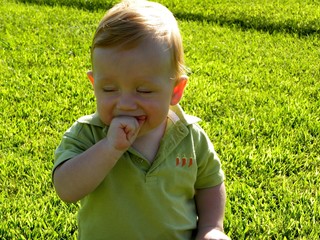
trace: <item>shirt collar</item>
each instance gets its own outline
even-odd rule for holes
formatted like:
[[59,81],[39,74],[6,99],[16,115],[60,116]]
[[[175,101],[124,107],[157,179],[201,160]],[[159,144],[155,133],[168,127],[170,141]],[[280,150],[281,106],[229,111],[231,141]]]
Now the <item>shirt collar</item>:
[[196,123],[200,121],[201,121],[201,119],[197,117],[190,115],[186,114],[182,109],[180,105],[173,105],[175,106],[170,106],[168,117],[170,118],[173,123],[178,123],[176,122],[181,121],[186,125],[188,125]]

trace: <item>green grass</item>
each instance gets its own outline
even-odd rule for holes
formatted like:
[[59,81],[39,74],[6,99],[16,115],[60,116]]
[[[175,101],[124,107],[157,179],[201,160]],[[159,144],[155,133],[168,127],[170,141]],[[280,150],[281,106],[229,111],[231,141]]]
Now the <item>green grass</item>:
[[[227,177],[226,181],[228,197],[225,224],[225,230],[232,239],[317,239],[320,234],[319,217],[320,126],[320,42],[319,38],[320,20],[320,4],[316,1],[308,0],[264,1],[260,0],[244,1],[221,0],[193,1],[159,1],[169,7],[177,17],[183,34],[187,65],[192,71],[187,91],[181,104],[188,113],[197,115],[203,119],[201,123],[213,141],[222,161]],[[2,114],[0,125],[0,239],[73,239],[76,235],[76,214],[78,205],[62,203],[55,194],[51,179],[51,170],[53,163],[53,153],[64,131],[80,116],[91,113],[96,109],[92,90],[85,73],[90,67],[89,48],[94,30],[104,11],[116,1],[84,0],[69,1],[11,0],[1,0],[0,5],[0,107]]]

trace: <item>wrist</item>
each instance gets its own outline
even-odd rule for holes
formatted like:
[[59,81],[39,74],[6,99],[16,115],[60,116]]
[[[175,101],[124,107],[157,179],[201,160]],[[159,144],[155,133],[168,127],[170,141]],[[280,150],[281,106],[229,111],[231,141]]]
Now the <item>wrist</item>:
[[110,158],[113,159],[118,160],[123,154],[127,149],[120,149],[116,147],[106,138],[100,141],[100,146],[105,155],[109,160]]
[[215,239],[226,240],[230,240],[230,238],[224,233],[223,229],[219,228],[208,227],[204,227],[206,228],[198,229],[196,240],[208,240]]

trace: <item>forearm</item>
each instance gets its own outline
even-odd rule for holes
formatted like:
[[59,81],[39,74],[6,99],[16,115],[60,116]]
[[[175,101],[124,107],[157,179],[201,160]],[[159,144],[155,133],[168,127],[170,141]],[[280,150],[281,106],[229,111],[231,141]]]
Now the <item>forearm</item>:
[[223,223],[225,207],[226,197],[226,192],[224,183],[211,188],[197,190],[196,196],[195,196],[198,214],[198,229],[199,233],[204,232],[211,229],[217,229],[223,232]]
[[123,153],[124,152],[115,149],[107,143],[107,139],[104,139],[99,142],[81,154],[65,162],[56,168],[53,175],[55,188],[57,193],[61,199],[67,202],[75,202],[81,199],[85,196],[90,193],[102,182],[105,177],[114,166]]

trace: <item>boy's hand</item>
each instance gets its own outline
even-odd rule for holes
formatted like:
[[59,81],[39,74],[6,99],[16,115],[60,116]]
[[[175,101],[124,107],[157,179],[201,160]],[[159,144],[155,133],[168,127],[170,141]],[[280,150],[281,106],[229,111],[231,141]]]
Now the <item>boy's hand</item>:
[[139,120],[139,122],[135,117],[125,116],[114,117],[110,124],[107,136],[108,142],[116,149],[120,151],[124,151],[128,149],[132,144],[136,138],[142,125],[143,125],[144,121]]
[[207,232],[208,231],[201,232],[203,233],[198,233],[196,240],[230,240],[230,238],[221,231],[217,229],[213,229]]

